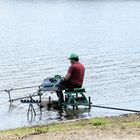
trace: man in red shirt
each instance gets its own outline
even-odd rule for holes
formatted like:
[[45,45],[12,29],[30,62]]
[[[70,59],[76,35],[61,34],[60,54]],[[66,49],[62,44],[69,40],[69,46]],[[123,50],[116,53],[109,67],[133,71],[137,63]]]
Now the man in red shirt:
[[84,66],[79,62],[79,59],[78,55],[74,54],[71,54],[69,58],[71,65],[68,70],[67,73],[62,81],[59,83],[58,88],[57,95],[59,98],[60,104],[62,104],[64,100],[62,90],[66,88],[71,91],[72,90],[75,88],[81,88],[83,83],[85,70]]

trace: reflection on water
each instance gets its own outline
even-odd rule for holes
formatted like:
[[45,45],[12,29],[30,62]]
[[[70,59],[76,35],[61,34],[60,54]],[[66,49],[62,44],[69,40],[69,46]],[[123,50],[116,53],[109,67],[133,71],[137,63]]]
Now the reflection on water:
[[88,113],[91,114],[89,112],[91,111],[87,108],[80,108],[77,110],[76,108],[75,110],[71,109],[67,109],[65,112],[64,118],[65,117],[67,119],[72,119],[85,118],[89,115],[87,115]]
[[[70,64],[67,60],[68,55],[74,52],[79,54],[80,60],[86,67],[86,72],[84,86],[87,90],[86,94],[91,96],[93,104],[104,105],[139,110],[140,100],[140,48],[140,28],[139,24],[140,20],[140,6],[139,1],[127,0],[120,1],[102,0],[97,1],[93,0],[86,1],[82,0],[75,1],[55,0],[51,1],[47,0],[35,0],[13,1],[7,0],[5,1],[0,1],[0,69],[0,90],[35,85],[40,85],[45,78],[56,74],[65,75],[67,69]],[[18,105],[18,106],[9,111],[8,109],[9,105],[7,101],[9,96],[4,92],[0,92],[1,101],[0,106],[1,118],[0,129],[3,129],[29,125],[26,119],[27,115],[28,105],[24,105],[17,102],[13,104]],[[62,113],[62,117],[60,118],[61,114],[57,111],[51,111],[44,110],[40,118],[38,114],[33,122],[33,124],[47,123],[62,120],[97,116],[112,115],[117,115],[124,112],[118,111],[93,108],[89,111],[83,109],[77,110],[81,112],[75,112],[68,110]],[[12,98],[28,95],[36,91],[38,89],[36,88],[12,92]]]

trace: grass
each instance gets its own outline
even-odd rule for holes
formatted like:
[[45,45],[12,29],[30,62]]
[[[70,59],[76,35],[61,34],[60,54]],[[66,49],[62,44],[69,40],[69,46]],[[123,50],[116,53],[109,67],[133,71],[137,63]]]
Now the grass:
[[88,127],[98,126],[108,124],[108,121],[104,120],[106,119],[100,118],[95,118],[93,119],[86,119],[78,121],[63,123],[55,123],[48,125],[37,126],[31,127],[26,127],[14,129],[4,130],[5,131],[0,131],[0,134],[10,134],[17,135],[21,137],[28,135],[32,135],[44,133],[50,132],[63,131],[74,129],[82,129]]
[[110,121],[104,118],[93,118],[95,119],[90,119],[89,122],[92,122],[90,123],[94,126],[106,125],[112,123]]
[[139,118],[134,121],[128,120],[126,119],[128,118],[122,118],[124,119],[118,118],[111,118],[107,117],[101,118],[97,117],[95,118],[90,119],[86,119],[75,121],[66,122],[58,123],[54,123],[52,124],[39,126],[27,127],[20,128],[7,130],[1,131],[0,130],[0,134],[9,135],[15,135],[19,137],[17,138],[21,138],[29,135],[33,135],[38,134],[50,132],[65,131],[79,129],[89,128],[93,129],[97,127],[104,127],[111,126],[115,125],[115,126],[119,125],[123,127],[123,126],[138,127],[136,126],[140,127],[140,120]]

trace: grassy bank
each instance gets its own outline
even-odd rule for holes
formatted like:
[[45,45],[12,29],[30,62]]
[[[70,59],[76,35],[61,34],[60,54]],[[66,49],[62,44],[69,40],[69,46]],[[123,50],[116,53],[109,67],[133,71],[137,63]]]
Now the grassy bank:
[[45,125],[30,127],[25,127],[21,128],[13,129],[2,131],[0,131],[0,140],[9,139],[18,139],[26,137],[30,135],[35,135],[45,133],[54,133],[60,131],[58,132],[65,131],[75,130],[92,129],[98,129],[111,128],[115,126],[116,127],[118,126],[122,128],[127,127],[140,127],[140,114],[127,114],[127,115],[112,117],[95,118],[78,120],[74,121],[65,122],[49,124],[50,125]]

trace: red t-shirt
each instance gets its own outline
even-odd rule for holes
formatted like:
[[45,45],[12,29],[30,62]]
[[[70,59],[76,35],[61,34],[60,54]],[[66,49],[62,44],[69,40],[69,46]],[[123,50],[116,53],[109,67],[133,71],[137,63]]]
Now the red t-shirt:
[[77,62],[75,63],[69,67],[68,72],[69,73],[71,74],[69,81],[69,83],[71,83],[77,85],[82,85],[83,83],[85,69],[83,65],[79,62]]

